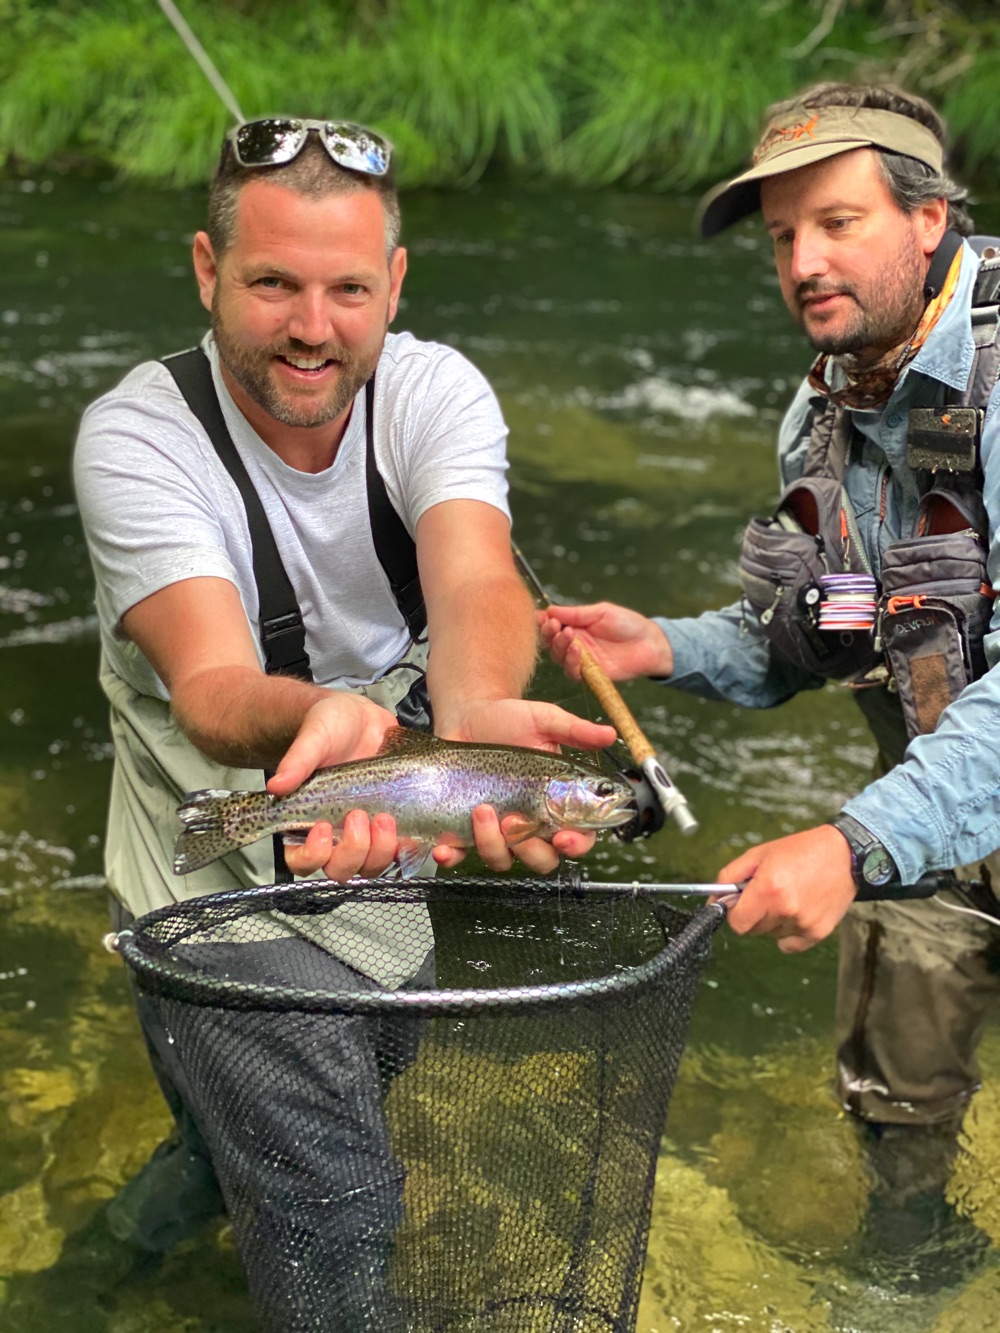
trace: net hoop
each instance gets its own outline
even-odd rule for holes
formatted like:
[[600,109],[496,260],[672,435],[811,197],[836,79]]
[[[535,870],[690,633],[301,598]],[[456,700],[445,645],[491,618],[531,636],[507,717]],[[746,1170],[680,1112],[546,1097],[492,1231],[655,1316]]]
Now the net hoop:
[[[171,904],[146,914],[118,933],[116,947],[144,990],[189,1003],[238,1011],[248,1007],[246,982],[202,974],[196,967],[167,956],[170,945],[156,939],[156,926],[196,927],[206,908],[233,907],[232,920],[251,910],[317,915],[349,902],[408,903],[429,901],[432,895],[446,899],[449,888],[489,887],[492,881],[468,879],[414,879],[396,884],[383,884],[377,881],[340,885],[328,880],[297,881],[292,885],[270,885],[228,891]],[[623,997],[643,990],[693,955],[705,953],[716,928],[725,917],[725,908],[707,903],[691,913],[679,932],[646,962],[594,978],[533,985],[417,990],[318,991],[296,986],[254,982],[252,1008],[263,1011],[367,1015],[397,1011],[431,1015],[534,1006],[564,1005],[600,997]],[[573,885],[557,881],[506,881],[502,884],[506,894],[522,897],[527,904],[575,894]],[[640,887],[628,890],[628,896],[647,900],[655,914],[657,902]]]

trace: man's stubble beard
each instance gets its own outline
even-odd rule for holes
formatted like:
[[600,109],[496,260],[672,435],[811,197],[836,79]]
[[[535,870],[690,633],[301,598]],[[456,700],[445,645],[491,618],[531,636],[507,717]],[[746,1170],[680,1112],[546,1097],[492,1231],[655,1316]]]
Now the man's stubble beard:
[[[816,351],[836,356],[859,356],[865,361],[875,361],[885,352],[905,342],[916,329],[926,304],[924,295],[925,259],[914,237],[907,237],[893,262],[887,265],[873,281],[870,290],[860,302],[854,288],[835,288],[847,292],[856,303],[855,317],[848,328],[826,334],[821,330],[814,333],[806,330],[810,342]],[[796,291],[796,298],[823,290],[818,283],[803,283]],[[801,309],[796,317],[801,327],[805,327]]]
[[[293,346],[291,340],[268,346],[247,347],[231,338],[222,319],[216,290],[211,309],[211,325],[220,360],[240,386],[255,403],[281,424],[296,427],[319,427],[337,419],[346,411],[376,368],[382,348],[381,342],[372,355],[363,359],[348,349],[335,345],[325,345],[319,349],[305,345]],[[290,355],[337,360],[341,370],[327,398],[298,403],[284,398],[271,379],[271,369],[275,355]]]

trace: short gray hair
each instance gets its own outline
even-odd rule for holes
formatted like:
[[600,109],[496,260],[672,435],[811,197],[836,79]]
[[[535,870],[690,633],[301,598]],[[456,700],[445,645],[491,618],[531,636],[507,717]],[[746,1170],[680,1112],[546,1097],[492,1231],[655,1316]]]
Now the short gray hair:
[[906,213],[912,213],[923,204],[939,198],[946,199],[948,210],[947,219],[948,227],[964,237],[974,232],[974,223],[966,207],[968,192],[945,174],[936,172],[926,164],[914,158],[878,149],[880,165],[893,198],[899,208]]

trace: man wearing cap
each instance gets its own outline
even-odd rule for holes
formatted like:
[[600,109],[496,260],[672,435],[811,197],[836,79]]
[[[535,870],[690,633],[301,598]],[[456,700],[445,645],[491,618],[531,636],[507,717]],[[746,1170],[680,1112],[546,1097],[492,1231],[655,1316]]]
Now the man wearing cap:
[[[534,664],[536,630],[531,602],[512,565],[506,495],[505,428],[496,399],[480,373],[453,349],[386,331],[396,312],[406,266],[387,142],[357,125],[276,118],[245,123],[228,134],[210,194],[208,227],[194,238],[194,274],[213,325],[200,350],[140,366],[84,413],[74,475],[96,579],[102,650],[101,682],[110,703],[115,759],[105,867],[120,922],[181,899],[273,881],[280,850],[259,842],[182,878],[172,871],[178,804],[194,789],[261,787],[284,796],[320,767],[374,754],[404,703],[411,721],[426,698],[439,736],[539,746],[611,744],[614,731],[521,697]],[[301,1250],[327,1266],[321,1303],[301,1328],[355,1327],[336,1303],[344,1285],[375,1287],[384,1268],[400,1181],[380,1116],[376,1057],[358,1023],[344,1022],[341,1046],[321,1059],[304,1023],[270,1039],[251,1033],[241,1056],[235,1024],[206,1009],[202,1027],[221,1026],[211,1079],[195,1075],[147,997],[139,996],[140,1015],[156,1071],[184,1139],[166,1147],[108,1212],[113,1229],[148,1250],[162,1252],[220,1207],[212,1170],[229,1161],[227,1199],[255,1298],[267,1327],[292,1329],[290,1306],[303,1279],[294,1251],[275,1252],[274,1235],[302,1228]],[[295,918],[265,942],[280,982],[354,990],[426,984],[433,979],[433,936],[426,908],[416,905],[352,930],[348,911]],[[354,811],[337,832],[321,823],[286,857],[291,871],[342,878],[380,873],[399,851],[393,819]],[[565,832],[519,845],[517,855],[539,872],[590,847],[591,836]],[[491,868],[508,869],[513,857],[493,810],[474,811],[477,848]],[[283,1061],[321,1072],[313,1107],[282,1105]],[[294,1203],[308,1190],[327,1198],[319,1241]],[[219,1110],[226,1079],[237,1092],[239,1117]],[[435,858],[452,865],[460,853],[438,847]],[[253,983],[244,940],[238,966]]]
[[[781,480],[785,489],[806,474],[841,478],[857,528],[857,549],[876,578],[893,543],[921,532],[917,507],[935,475],[913,467],[907,420],[913,409],[941,408],[971,394],[971,407],[980,409],[979,482],[970,482],[970,505],[981,495],[992,539],[1000,519],[1000,460],[997,459],[996,307],[971,312],[981,260],[963,237],[971,231],[964,193],[945,173],[941,118],[927,103],[893,88],[821,84],[770,110],[751,168],[704,199],[699,226],[706,237],[759,210],[773,242],[781,292],[794,319],[820,354],[786,414],[778,437]],[[727,919],[737,933],[771,933],[785,953],[809,948],[834,930],[843,917],[838,1012],[838,1088],[844,1107],[872,1123],[939,1126],[949,1138],[978,1083],[975,1050],[983,1028],[985,991],[994,986],[987,956],[1000,937],[992,920],[948,909],[970,907],[966,896],[947,892],[932,901],[866,902],[852,907],[860,889],[898,881],[912,886],[926,871],[959,866],[959,875],[984,880],[1000,869],[1000,619],[993,617],[979,674],[942,713],[935,726],[908,743],[898,696],[874,656],[857,667],[869,687],[854,691],[879,745],[880,776],[849,802],[834,821],[748,850],[719,871],[720,882],[748,881]],[[694,619],[651,619],[607,603],[589,607],[560,607],[548,612],[543,631],[557,660],[578,674],[580,645],[590,648],[618,680],[645,675],[710,698],[771,707],[802,689],[822,684],[823,674],[780,651],[769,635],[779,617],[738,604]],[[1000,548],[982,543],[986,584],[997,584]],[[979,905],[998,911],[988,890]],[[872,637],[853,635],[871,654]],[[976,585],[988,610],[989,586]]]

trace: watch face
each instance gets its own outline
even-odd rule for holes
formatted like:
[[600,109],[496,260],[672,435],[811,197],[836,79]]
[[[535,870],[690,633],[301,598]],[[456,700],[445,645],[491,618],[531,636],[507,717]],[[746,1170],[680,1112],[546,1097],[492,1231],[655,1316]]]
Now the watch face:
[[880,845],[868,850],[861,863],[861,873],[866,883],[873,886],[880,886],[890,881],[895,873],[895,866],[892,858],[886,849]]

